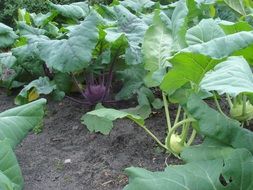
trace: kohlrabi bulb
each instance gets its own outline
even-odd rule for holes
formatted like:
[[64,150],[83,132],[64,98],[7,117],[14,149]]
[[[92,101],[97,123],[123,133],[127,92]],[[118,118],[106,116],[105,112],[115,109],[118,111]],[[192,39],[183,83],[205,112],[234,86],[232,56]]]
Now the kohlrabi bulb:
[[235,119],[239,121],[248,121],[252,119],[253,119],[253,106],[248,100],[246,103],[246,111],[244,115],[243,114],[243,104],[235,104],[230,110],[230,116]]
[[168,136],[166,139],[166,144],[169,148],[170,147],[173,152],[173,153],[180,154],[184,148],[186,144],[185,143],[181,143],[181,139],[182,140],[180,136],[176,134],[172,134],[169,142],[168,140]]
[[105,86],[100,84],[101,85],[91,85],[86,88],[84,93],[87,99],[90,103],[94,105],[102,101],[104,97],[106,92],[106,88]]

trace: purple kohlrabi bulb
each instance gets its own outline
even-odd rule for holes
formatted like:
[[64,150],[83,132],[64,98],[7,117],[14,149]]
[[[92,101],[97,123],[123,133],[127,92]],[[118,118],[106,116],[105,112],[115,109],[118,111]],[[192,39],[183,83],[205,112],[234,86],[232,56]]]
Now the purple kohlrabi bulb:
[[105,98],[106,88],[105,86],[100,84],[101,85],[90,85],[86,87],[88,88],[86,88],[84,93],[87,99],[90,103],[94,105],[95,104],[100,102]]

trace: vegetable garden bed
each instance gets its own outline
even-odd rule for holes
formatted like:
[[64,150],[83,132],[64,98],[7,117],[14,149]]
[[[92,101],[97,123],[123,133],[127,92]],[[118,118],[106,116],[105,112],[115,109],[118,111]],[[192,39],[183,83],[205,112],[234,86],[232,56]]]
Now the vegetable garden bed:
[[[163,170],[165,166],[165,161],[169,164],[182,163],[176,158],[167,154],[162,153],[161,149],[157,148],[156,143],[146,135],[144,131],[128,120],[120,120],[116,122],[115,128],[109,136],[91,133],[80,123],[80,118],[87,109],[81,107],[65,98],[62,103],[49,101],[47,105],[47,115],[44,120],[44,127],[43,132],[37,135],[32,132],[28,136],[16,150],[16,154],[22,170],[25,182],[25,190],[49,190],[53,189],[70,190],[84,190],[89,189],[96,190],[109,189],[111,190],[122,189],[127,182],[127,177],[123,171],[126,167],[134,166],[142,167],[154,171]],[[147,125],[151,127],[158,136],[163,136],[165,131],[161,131],[165,118],[160,113],[150,118]],[[0,112],[13,107],[13,97],[7,97],[5,92],[0,89]],[[71,163],[63,164],[66,159],[71,159]]]
[[[253,132],[249,130],[253,119],[253,55],[253,2],[249,0],[187,0],[169,1],[166,5],[149,0],[114,0],[110,5],[96,4],[92,5],[87,2],[80,2],[67,5],[60,5],[47,1],[50,11],[45,14],[28,12],[24,9],[19,9],[16,26],[12,28],[0,22],[0,87],[1,93],[0,132],[0,189],[9,190],[38,189],[113,189],[136,190],[253,190]],[[21,167],[15,157],[15,148]],[[20,144],[31,130],[29,137]],[[17,106],[13,109],[12,98]],[[23,180],[20,167],[25,175]],[[15,95],[9,98],[4,94]]]

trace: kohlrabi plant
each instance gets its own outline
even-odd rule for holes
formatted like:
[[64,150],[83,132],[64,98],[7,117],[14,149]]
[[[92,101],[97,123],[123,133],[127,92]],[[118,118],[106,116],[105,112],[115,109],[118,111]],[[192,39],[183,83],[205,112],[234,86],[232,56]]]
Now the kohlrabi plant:
[[47,100],[41,99],[34,102],[16,108],[10,109],[1,113],[0,114],[0,144],[1,148],[0,155],[0,189],[7,190],[22,190],[24,186],[24,183],[20,167],[19,166],[15,154],[13,150],[26,136],[28,132],[37,126],[42,124],[42,119],[44,115],[44,106]]

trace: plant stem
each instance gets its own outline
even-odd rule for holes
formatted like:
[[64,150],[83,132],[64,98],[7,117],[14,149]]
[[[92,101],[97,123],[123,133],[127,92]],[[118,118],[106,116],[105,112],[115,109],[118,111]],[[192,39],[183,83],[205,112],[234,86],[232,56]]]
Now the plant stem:
[[83,91],[80,87],[76,78],[74,75],[75,74],[71,74],[73,80],[80,93],[81,93],[83,97],[87,99],[87,98]]
[[246,108],[247,96],[243,94],[243,104],[242,111],[242,115],[243,117],[246,113]]
[[102,99],[102,101],[104,101],[109,92],[110,87],[112,82],[113,74],[114,65],[115,65],[118,55],[118,52],[116,52],[112,62],[109,69],[109,72],[107,80],[106,87],[104,95]]
[[230,94],[226,94],[226,96],[230,109],[233,107],[233,104],[229,95]]
[[168,101],[165,93],[163,91],[162,93],[164,106],[166,118],[167,126],[169,132],[171,129],[171,124],[169,111],[168,106]]
[[[186,123],[190,123],[196,121],[196,120],[192,118],[188,118],[179,122],[175,125],[174,125],[170,131],[169,132],[167,137],[167,141],[170,142],[171,137],[174,132],[180,127]],[[167,147],[172,153],[173,151],[171,149],[170,144],[169,142],[167,145]]]
[[89,106],[92,104],[88,103],[90,102],[80,101],[72,97],[65,95],[65,97],[78,104],[90,105]]
[[185,125],[183,127],[181,135],[181,139],[182,139],[180,143],[183,144],[184,144],[185,140],[186,142],[188,131],[189,131],[190,123],[185,123]]
[[219,102],[215,93],[214,91],[213,93],[214,99],[217,109],[218,107],[219,112],[225,116],[226,116],[224,112],[222,110],[220,106]]
[[195,129],[193,129],[192,133],[187,143],[188,146],[190,146],[193,142],[195,138],[197,133]]
[[147,127],[143,125],[138,125],[145,130],[159,145],[163,148],[167,150],[169,149],[166,147],[167,146],[162,143],[161,142]]
[[181,108],[182,108],[180,104],[178,107],[178,108],[175,120],[173,126],[177,123],[178,123],[179,118],[181,113]]

